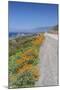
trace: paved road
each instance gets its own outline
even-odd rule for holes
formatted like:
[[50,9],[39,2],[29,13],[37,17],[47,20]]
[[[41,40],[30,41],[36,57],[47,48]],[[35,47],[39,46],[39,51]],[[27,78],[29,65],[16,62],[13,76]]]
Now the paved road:
[[[39,55],[40,59],[40,65],[39,63],[40,73],[40,79],[36,82],[35,86],[52,86],[50,85],[54,86],[52,85],[58,85],[58,38],[53,35],[53,36],[50,35],[46,33],[45,36],[46,37],[45,40],[44,44],[41,46]],[[55,38],[54,39],[54,37],[55,37]]]

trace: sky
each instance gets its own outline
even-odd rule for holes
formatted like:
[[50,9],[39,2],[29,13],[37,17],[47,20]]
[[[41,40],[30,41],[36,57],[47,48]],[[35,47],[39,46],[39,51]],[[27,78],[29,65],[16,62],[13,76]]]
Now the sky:
[[12,31],[16,32],[14,31],[20,31],[18,32],[26,30],[31,30],[36,28],[43,27],[53,26],[57,24],[58,22],[57,18],[58,18],[57,12],[58,8],[58,5],[56,4],[49,4],[35,3],[31,3],[21,2],[9,1],[8,4],[8,8],[9,6],[8,11],[8,21],[9,25],[8,23],[9,27],[9,31],[11,32]]

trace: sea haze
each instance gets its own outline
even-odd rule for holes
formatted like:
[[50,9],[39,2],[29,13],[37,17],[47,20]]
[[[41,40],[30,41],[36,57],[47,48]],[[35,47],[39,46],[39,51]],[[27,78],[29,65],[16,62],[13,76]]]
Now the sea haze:
[[19,29],[9,28],[9,32],[16,32],[14,33],[18,32],[21,33],[19,32],[24,33],[36,33],[43,32],[47,32],[54,26],[51,26],[47,27],[41,27],[30,29]]
[[53,26],[49,26],[47,27],[42,27],[29,30],[24,29],[26,30],[22,29],[24,30],[20,29],[21,30],[15,29],[11,29],[10,27],[9,32],[10,30],[9,35],[10,39],[12,37],[24,36],[28,35],[37,34],[41,32],[50,32],[48,31],[52,30]]

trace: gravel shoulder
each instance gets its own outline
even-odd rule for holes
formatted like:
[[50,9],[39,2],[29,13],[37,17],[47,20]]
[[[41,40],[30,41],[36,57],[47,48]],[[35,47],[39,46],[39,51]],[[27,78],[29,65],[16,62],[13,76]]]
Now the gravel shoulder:
[[52,35],[48,35],[48,33],[46,33],[45,36],[45,40],[42,46],[41,46],[39,55],[40,61],[39,65],[40,71],[40,77],[38,81],[36,82],[35,86],[53,86],[58,85],[58,79],[59,81],[58,74],[58,64],[59,66],[58,61],[59,63],[58,58],[58,38],[54,36],[56,35],[54,35],[50,36]]

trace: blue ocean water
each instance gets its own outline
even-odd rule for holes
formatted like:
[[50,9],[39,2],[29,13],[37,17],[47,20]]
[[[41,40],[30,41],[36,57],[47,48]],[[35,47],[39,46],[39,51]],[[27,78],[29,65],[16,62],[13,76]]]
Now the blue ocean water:
[[9,32],[9,37],[14,37],[19,33],[16,32]]
[[[42,32],[47,32],[51,29],[48,27],[44,28],[40,28],[34,29],[32,31],[30,30],[26,31],[26,29],[23,33],[23,31],[19,32],[15,32],[17,30],[13,30],[15,31],[13,32],[9,32],[9,38],[13,38],[17,36],[22,36],[35,34]],[[11,31],[11,30],[10,29],[10,31]]]

